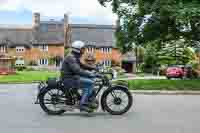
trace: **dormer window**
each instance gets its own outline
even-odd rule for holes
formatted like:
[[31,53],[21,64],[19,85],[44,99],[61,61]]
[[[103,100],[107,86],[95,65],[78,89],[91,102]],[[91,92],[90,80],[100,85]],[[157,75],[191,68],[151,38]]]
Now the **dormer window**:
[[92,47],[87,47],[86,50],[88,53],[94,53],[94,50],[96,50]]
[[41,51],[46,52],[48,51],[48,45],[44,44],[42,45],[40,45],[39,48]]
[[24,46],[17,46],[16,48],[16,52],[25,52],[25,50]]
[[6,51],[6,46],[4,45],[0,45],[0,53],[5,53]]
[[112,52],[112,48],[101,48],[102,53],[111,53]]

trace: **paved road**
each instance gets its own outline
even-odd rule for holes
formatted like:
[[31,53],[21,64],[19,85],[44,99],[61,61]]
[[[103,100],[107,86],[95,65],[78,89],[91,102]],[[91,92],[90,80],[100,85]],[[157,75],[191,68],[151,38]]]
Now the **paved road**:
[[60,116],[48,116],[41,110],[39,106],[33,104],[34,97],[35,93],[34,89],[35,85],[0,85],[0,132],[5,133],[81,133],[134,133],[179,133],[200,133],[200,96],[157,96],[137,95],[134,97],[135,105],[129,113],[122,116],[112,116],[106,113],[97,113],[92,117],[87,117],[79,113],[67,114]]

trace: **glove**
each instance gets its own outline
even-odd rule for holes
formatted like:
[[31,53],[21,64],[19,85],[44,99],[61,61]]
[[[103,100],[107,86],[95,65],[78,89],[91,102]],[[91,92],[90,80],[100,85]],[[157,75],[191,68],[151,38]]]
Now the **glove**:
[[96,74],[96,77],[98,78],[102,78],[104,77],[100,74]]

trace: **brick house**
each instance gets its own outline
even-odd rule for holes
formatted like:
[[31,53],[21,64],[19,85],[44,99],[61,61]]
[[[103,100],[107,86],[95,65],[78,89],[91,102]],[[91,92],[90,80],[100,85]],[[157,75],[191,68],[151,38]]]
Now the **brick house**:
[[81,41],[85,43],[86,45],[85,49],[86,53],[93,54],[96,58],[96,62],[103,63],[105,67],[106,66],[111,66],[113,61],[117,62],[117,63],[121,64],[121,58],[122,56],[120,52],[115,46],[115,33],[116,27],[112,25],[101,25],[83,24],[70,24],[69,27],[69,32],[71,33],[69,38],[70,44],[71,44],[76,41]]
[[58,58],[64,58],[64,47],[67,43],[64,36],[66,35],[65,32],[67,31],[68,19],[65,14],[63,21],[59,21],[59,25],[57,22],[51,21],[40,21],[40,15],[39,13],[35,13],[33,17],[33,25],[28,27],[24,26],[18,27],[20,26],[0,26],[0,53],[3,54],[8,54],[8,55],[16,58],[16,65],[24,65],[35,64],[43,66],[47,66],[49,64],[49,60],[52,58],[60,57]]
[[[104,25],[82,24],[69,24],[68,15],[65,14],[63,19],[58,21],[53,19],[46,21],[41,20],[39,13],[33,13],[33,21],[32,25],[26,26],[4,26],[0,25],[0,54],[7,54],[12,57],[16,58],[16,65],[31,65],[35,64],[36,65],[43,66],[56,65],[59,66],[61,62],[64,57],[64,50],[69,47],[73,42],[78,41],[83,41],[86,45],[86,53],[91,53],[95,55],[96,61],[104,64],[104,66],[111,66],[113,62],[121,65],[123,60],[120,52],[115,46],[115,36],[116,26],[110,25]],[[57,59],[55,64],[50,61]]]

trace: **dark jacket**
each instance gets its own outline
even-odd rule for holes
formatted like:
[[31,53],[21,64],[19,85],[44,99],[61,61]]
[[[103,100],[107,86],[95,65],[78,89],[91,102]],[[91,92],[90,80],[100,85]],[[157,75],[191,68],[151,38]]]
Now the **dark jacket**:
[[80,76],[83,77],[90,77],[92,76],[91,73],[82,69],[81,70],[81,65],[79,56],[77,55],[72,54],[67,56],[66,56],[63,62],[61,69],[61,77],[64,82],[65,86],[65,87],[72,88],[79,88],[80,86]]

